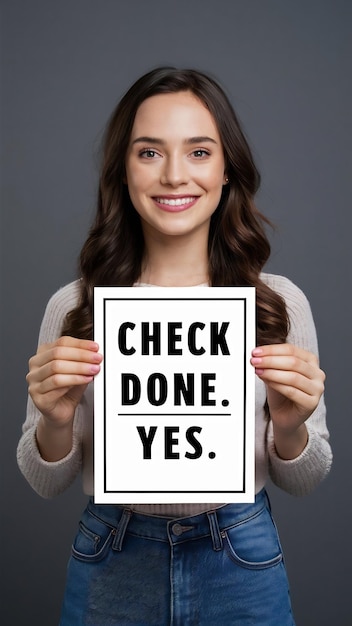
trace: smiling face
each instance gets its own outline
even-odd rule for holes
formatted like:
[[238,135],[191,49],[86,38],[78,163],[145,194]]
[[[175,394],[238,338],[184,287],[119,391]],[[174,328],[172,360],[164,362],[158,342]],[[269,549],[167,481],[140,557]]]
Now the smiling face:
[[146,242],[155,237],[190,236],[208,238],[210,219],[219,204],[222,188],[225,183],[225,164],[222,144],[214,119],[203,103],[190,92],[179,92],[152,96],[144,101],[137,110],[126,158],[126,180],[131,200],[140,217]]

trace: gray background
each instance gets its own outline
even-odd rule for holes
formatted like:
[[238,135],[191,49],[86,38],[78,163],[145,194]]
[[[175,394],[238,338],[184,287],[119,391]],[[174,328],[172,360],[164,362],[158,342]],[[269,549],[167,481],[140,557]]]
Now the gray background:
[[349,0],[213,0],[84,1],[10,0],[2,2],[1,100],[2,160],[1,250],[2,258],[1,386],[3,406],[1,414],[1,524],[1,623],[7,626],[54,626],[57,622],[71,540],[84,499],[79,481],[66,493],[53,501],[44,501],[30,489],[15,466],[15,450],[25,412],[27,359],[35,352],[39,324],[48,298],[55,290],[75,277],[76,259],[94,211],[100,137],[107,118],[122,93],[141,74],[159,64],[195,67],[213,73],[226,87],[249,136],[263,179],[258,205],[277,224],[269,270],[287,275],[307,293],[312,305],[320,341],[322,367],[328,372],[327,401],[335,463],[330,477],[308,498],[296,499],[271,487],[272,502],[285,550],[298,626],[346,626],[351,623],[350,595],[351,525],[350,485],[351,411],[347,403],[349,368],[351,283],[349,253],[351,232],[350,190],[347,186],[351,152],[350,44],[351,12]]

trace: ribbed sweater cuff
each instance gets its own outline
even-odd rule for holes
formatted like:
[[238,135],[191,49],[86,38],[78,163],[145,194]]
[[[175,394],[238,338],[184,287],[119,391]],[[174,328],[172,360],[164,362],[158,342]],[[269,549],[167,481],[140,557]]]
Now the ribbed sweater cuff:
[[332,461],[332,455],[330,447],[326,440],[311,427],[309,423],[306,424],[308,432],[308,441],[306,446],[300,455],[294,459],[290,460],[281,459],[277,454],[274,442],[272,423],[270,423],[268,434],[269,474],[274,483],[279,487],[293,495],[299,496],[308,495],[323,479],[328,473],[330,469]]
[[36,424],[26,431],[21,440],[21,447],[17,452],[17,457],[19,468],[33,489],[40,495],[45,498],[52,498],[65,490],[73,481],[80,469],[81,465],[81,457],[80,448],[77,436],[73,433],[73,443],[72,448],[68,455],[58,461],[50,462],[44,460],[40,454],[37,444],[36,437]]

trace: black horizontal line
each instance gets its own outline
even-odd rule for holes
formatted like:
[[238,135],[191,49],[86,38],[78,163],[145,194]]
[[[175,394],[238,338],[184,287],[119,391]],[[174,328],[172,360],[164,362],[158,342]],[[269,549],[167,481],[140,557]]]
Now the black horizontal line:
[[221,413],[118,413],[119,416],[231,416],[231,413],[219,414]]

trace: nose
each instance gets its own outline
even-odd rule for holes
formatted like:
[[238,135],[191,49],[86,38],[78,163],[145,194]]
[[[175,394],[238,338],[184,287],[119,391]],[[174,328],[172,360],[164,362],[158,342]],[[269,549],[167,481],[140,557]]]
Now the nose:
[[164,185],[168,185],[174,188],[176,188],[183,184],[187,184],[189,180],[189,175],[187,165],[182,157],[174,155],[167,158],[165,158],[161,175],[161,183]]

